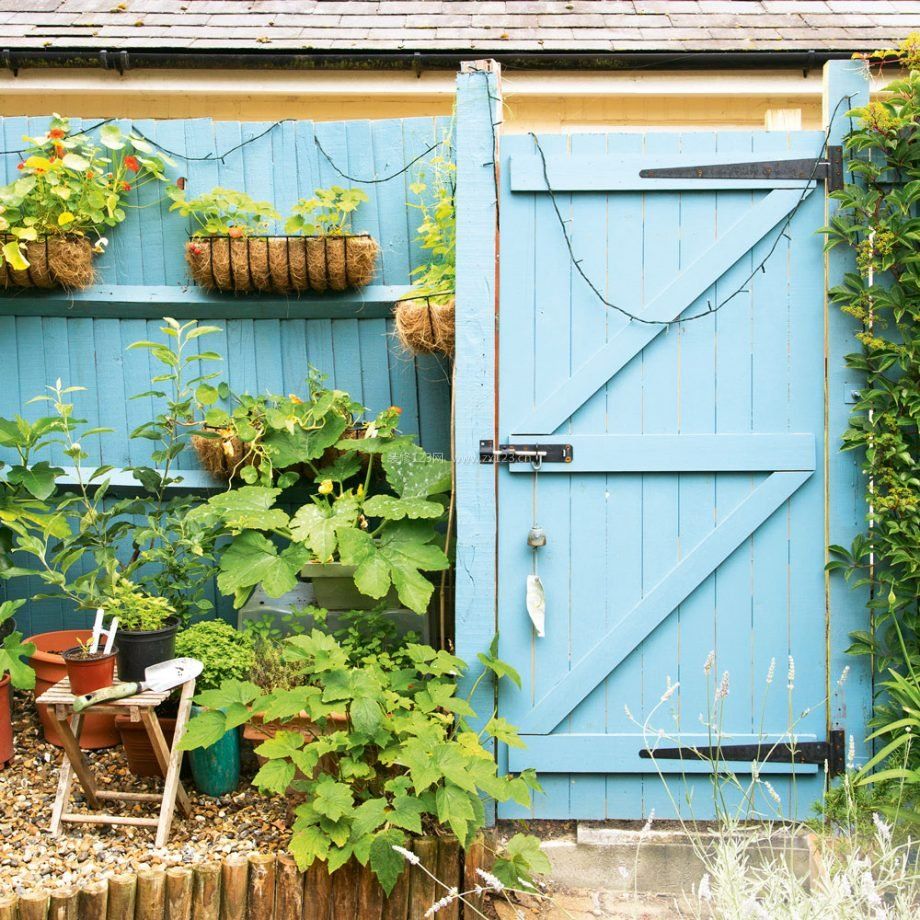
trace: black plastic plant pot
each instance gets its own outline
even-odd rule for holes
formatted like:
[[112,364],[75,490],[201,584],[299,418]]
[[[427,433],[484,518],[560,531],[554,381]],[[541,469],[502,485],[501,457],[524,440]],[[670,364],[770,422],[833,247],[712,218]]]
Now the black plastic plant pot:
[[144,680],[146,669],[151,666],[175,658],[175,641],[180,622],[175,619],[169,619],[161,629],[146,631],[132,631],[119,629],[117,637],[117,658],[118,680],[123,681],[139,682]]
[[13,632],[16,627],[15,621],[12,617],[0,623],[0,642]]

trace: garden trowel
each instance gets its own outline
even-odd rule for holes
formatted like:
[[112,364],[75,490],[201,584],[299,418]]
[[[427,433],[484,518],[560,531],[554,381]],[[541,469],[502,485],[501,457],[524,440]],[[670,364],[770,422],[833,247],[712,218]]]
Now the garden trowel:
[[74,698],[73,711],[79,713],[96,704],[124,699],[146,691],[151,691],[159,693],[169,691],[197,677],[202,672],[203,666],[202,662],[196,659],[187,657],[174,659],[150,666],[145,671],[145,680],[141,682],[130,682],[118,683],[91,693]]

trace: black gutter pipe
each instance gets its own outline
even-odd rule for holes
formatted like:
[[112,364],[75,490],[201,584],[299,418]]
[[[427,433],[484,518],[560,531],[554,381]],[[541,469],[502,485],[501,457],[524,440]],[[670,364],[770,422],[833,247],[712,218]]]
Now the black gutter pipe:
[[56,48],[52,49],[8,49],[0,51],[0,64],[14,73],[29,68],[100,68],[121,73],[135,69],[198,69],[315,70],[329,69],[456,70],[463,61],[493,58],[509,69],[559,70],[564,69],[596,70],[782,68],[801,68],[805,73],[831,59],[852,58],[853,50],[720,52],[665,52],[619,53],[606,50],[570,52],[519,52],[497,49],[487,49],[427,52],[400,51],[346,52],[321,51],[309,52],[264,52],[256,49],[233,52],[203,50],[193,52],[158,49],[131,50],[114,48],[94,50],[83,48]]

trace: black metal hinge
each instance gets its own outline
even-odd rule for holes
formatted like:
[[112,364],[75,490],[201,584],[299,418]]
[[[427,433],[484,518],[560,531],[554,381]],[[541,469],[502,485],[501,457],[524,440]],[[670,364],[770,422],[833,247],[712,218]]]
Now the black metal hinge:
[[841,729],[834,729],[829,732],[827,741],[798,742],[794,744],[761,742],[748,744],[663,748],[639,750],[640,757],[647,759],[696,759],[722,763],[730,762],[785,763],[827,765],[829,776],[842,775],[846,769],[845,732]]
[[779,179],[810,180],[821,180],[826,181],[828,192],[843,189],[844,178],[842,146],[827,146],[827,158],[817,159],[811,158],[703,165],[680,166],[642,169],[639,174],[641,178],[661,178],[763,180]]
[[572,444],[499,444],[497,450],[492,439],[480,440],[479,459],[480,464],[503,463],[518,463],[522,462],[533,463],[538,466],[544,463],[571,463],[573,458]]

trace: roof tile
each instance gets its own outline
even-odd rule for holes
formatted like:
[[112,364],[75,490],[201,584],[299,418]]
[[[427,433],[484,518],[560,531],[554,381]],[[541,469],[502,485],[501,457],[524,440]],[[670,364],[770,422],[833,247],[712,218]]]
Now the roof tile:
[[265,51],[265,47],[339,51],[403,49],[472,51],[585,50],[649,51],[679,49],[690,51],[821,49],[847,52],[895,45],[912,31],[920,30],[920,0],[637,0],[328,0],[125,0],[126,10],[119,13],[117,0],[0,0],[0,18],[3,48],[106,47],[112,49],[228,48]]

